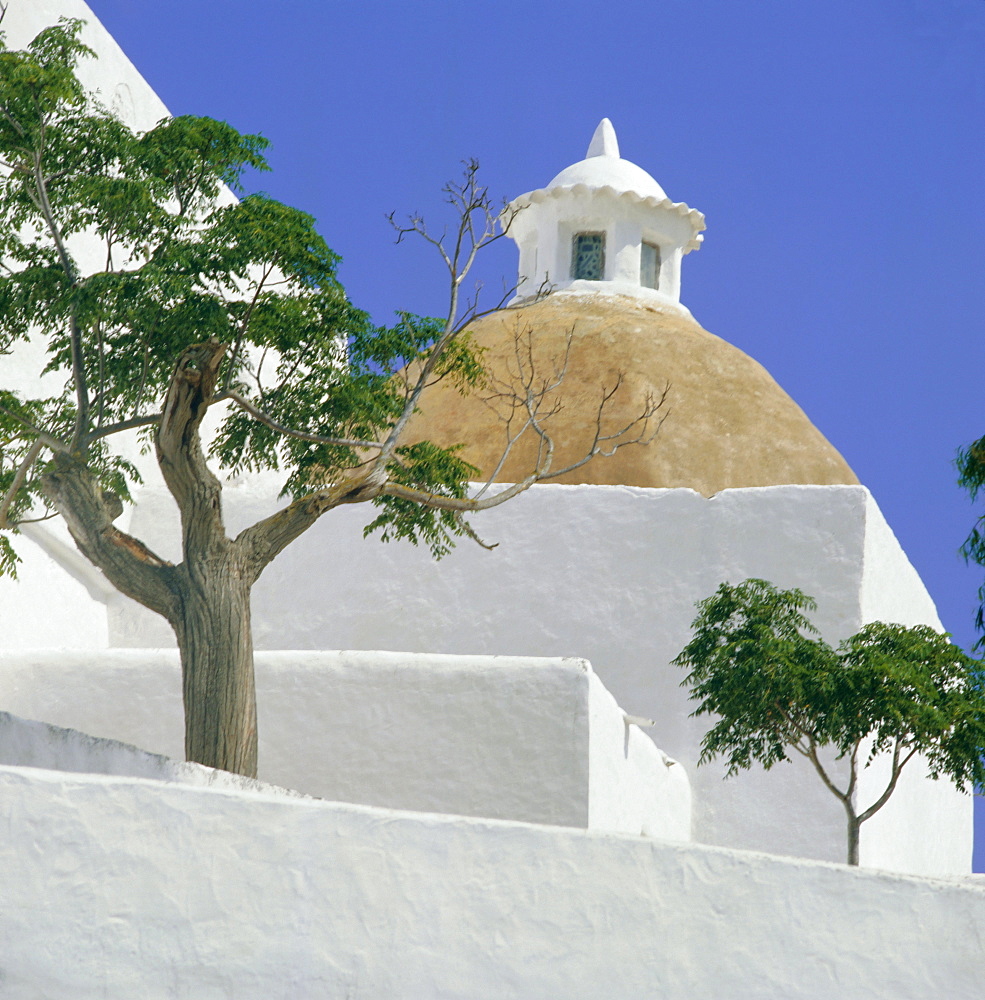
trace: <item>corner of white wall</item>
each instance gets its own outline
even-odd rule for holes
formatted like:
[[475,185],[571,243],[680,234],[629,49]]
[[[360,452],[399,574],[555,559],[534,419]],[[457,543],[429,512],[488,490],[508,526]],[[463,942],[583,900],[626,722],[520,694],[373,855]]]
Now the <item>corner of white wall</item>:
[[687,841],[691,839],[691,794],[689,781],[683,766],[666,755],[622,710],[594,672],[589,669],[587,674],[589,709],[589,807],[588,828],[622,832],[657,838]]
[[860,624],[876,621],[892,622],[908,626],[926,624],[938,630],[944,630],[933,601],[922,581],[903,550],[870,492],[865,489],[865,534],[860,601]]
[[[932,780],[922,759],[916,758],[905,768],[892,796],[883,808],[862,826],[860,837],[860,861],[863,866],[931,876],[961,876],[971,872],[973,844],[973,798],[960,792],[946,779]],[[880,621],[910,626],[924,624],[943,631],[934,603],[870,493],[866,489],[865,536],[860,604],[860,625]],[[889,778],[889,760],[885,754],[860,773],[857,797],[862,809],[879,797]]]

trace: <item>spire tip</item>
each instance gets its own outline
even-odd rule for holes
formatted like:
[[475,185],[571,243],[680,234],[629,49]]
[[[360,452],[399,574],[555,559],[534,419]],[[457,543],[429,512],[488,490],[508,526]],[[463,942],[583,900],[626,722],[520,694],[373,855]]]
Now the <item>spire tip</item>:
[[587,151],[586,158],[598,156],[608,156],[616,158],[620,157],[618,142],[615,131],[609,118],[602,118],[594,133]]

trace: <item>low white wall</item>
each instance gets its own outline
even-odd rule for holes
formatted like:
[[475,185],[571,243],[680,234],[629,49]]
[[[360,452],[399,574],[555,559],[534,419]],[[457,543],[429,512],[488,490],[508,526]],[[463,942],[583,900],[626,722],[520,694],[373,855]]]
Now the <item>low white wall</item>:
[[129,779],[0,768],[0,822],[15,833],[0,840],[0,868],[4,873],[0,928],[4,1000],[122,997],[395,1000],[509,998],[517,1000],[651,1000],[764,1000],[917,1000],[979,997],[985,932],[985,889],[959,883],[910,878],[726,850],[559,828],[422,815],[247,793],[221,792]]
[[[327,799],[405,809],[614,830],[686,840],[690,834],[690,795],[683,767],[666,765],[665,756],[636,727],[627,727],[621,710],[583,660],[448,656],[370,652],[267,652],[256,655],[260,775],[263,780]],[[171,757],[184,757],[180,673],[175,651],[108,650],[95,653],[33,652],[0,654],[0,707],[99,736],[122,740]]]
[[142,778],[194,786],[256,791],[297,797],[301,793],[257,781],[227,772],[147,752],[116,740],[98,738],[79,731],[22,718],[0,711],[0,765],[38,768],[74,773],[85,773]]

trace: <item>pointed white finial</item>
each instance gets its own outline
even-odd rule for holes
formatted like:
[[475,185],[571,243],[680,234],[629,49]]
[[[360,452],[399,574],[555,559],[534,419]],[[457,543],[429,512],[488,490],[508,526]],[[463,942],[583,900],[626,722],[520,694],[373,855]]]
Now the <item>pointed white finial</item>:
[[603,118],[595,130],[586,155],[586,159],[598,156],[620,157],[618,142],[615,131],[609,118]]

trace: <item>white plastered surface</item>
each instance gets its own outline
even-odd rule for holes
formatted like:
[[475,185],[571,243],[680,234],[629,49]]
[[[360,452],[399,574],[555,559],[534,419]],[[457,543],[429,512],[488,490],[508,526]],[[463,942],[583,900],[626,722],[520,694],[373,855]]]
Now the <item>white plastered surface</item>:
[[476,998],[665,1000],[829,1000],[923,1000],[935,996],[966,1000],[980,996],[985,890],[968,883],[916,879],[734,851],[553,827],[423,815],[129,779],[0,767],[0,823],[19,829],[21,837],[0,839],[0,869],[5,872],[0,928],[4,999],[130,997],[380,1000],[472,1000]]
[[[781,587],[799,587],[818,600],[817,622],[828,641],[836,642],[872,619],[940,624],[932,602],[864,486],[789,486],[727,490],[708,500],[688,489],[541,485],[474,520],[482,537],[500,545],[491,553],[465,542],[438,564],[420,549],[361,538],[366,512],[353,507],[333,511],[265,571],[254,592],[254,635],[259,648],[388,648],[428,652],[585,657],[626,712],[657,721],[649,736],[688,771],[694,796],[694,838],[704,842],[835,861],[844,859],[845,829],[841,806],[802,761],[781,765],[766,773],[756,768],[726,782],[718,765],[695,767],[706,720],[688,718],[692,706],[680,684],[684,672],[670,663],[688,640],[696,601],[711,594],[720,583],[761,576]],[[972,845],[972,802],[943,783],[911,796],[904,786],[887,820],[873,819],[862,839],[870,861],[923,875],[968,872]],[[110,609],[110,641],[120,645],[158,645],[172,642],[168,627],[123,598],[113,597]],[[165,493],[147,490],[135,511],[131,528],[167,558],[176,554],[173,504]],[[230,532],[275,509],[276,486],[269,480],[238,481],[225,491]]]
[[[611,830],[675,839],[690,838],[691,806],[687,775],[634,726],[626,726],[623,713],[584,660],[404,654],[377,652],[264,652],[256,657],[261,780],[327,799],[397,808]],[[20,716],[38,718],[100,737],[120,740],[178,759],[184,757],[180,675],[176,653],[168,650],[36,651],[0,654],[0,705]]]

